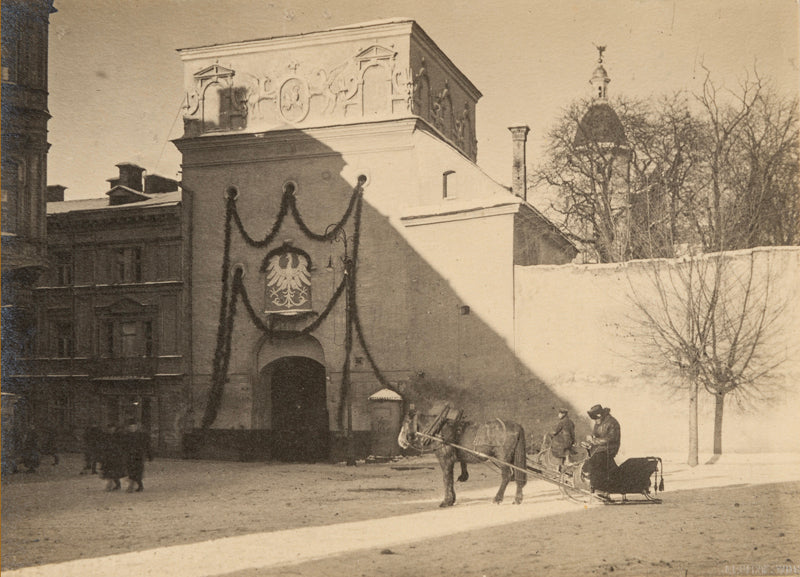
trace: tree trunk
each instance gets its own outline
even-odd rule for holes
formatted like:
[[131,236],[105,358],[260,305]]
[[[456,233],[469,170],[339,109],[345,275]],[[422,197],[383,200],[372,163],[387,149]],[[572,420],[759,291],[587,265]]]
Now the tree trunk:
[[687,464],[692,467],[697,466],[699,462],[698,451],[698,384],[696,380],[692,379],[689,384],[689,451]]
[[715,394],[715,407],[714,430],[714,450],[713,448],[714,455],[722,455],[722,430],[723,418],[724,398],[724,394]]

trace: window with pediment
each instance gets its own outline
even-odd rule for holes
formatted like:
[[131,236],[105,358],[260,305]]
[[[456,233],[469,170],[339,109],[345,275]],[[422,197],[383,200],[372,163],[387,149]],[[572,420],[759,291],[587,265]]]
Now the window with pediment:
[[100,356],[114,358],[152,357],[156,356],[156,349],[154,335],[154,323],[153,319],[133,318],[116,318],[114,319],[106,319],[99,325],[98,340]]
[[144,305],[130,299],[126,299],[108,307],[99,308],[97,312],[97,352],[99,357],[117,358],[153,357],[157,355],[156,325],[157,307]]
[[74,325],[71,319],[65,317],[67,315],[58,315],[50,319],[49,328],[49,348],[50,356],[58,358],[69,358],[74,356],[75,347],[74,336]]

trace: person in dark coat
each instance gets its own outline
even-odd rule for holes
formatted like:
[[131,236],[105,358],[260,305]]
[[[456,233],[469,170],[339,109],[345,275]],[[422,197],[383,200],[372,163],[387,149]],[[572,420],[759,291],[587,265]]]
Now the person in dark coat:
[[101,467],[102,473],[101,477],[107,481],[106,486],[106,491],[113,491],[121,489],[120,479],[126,475],[125,450],[125,433],[119,427],[109,426],[108,431],[104,437],[101,452]]
[[551,443],[550,447],[550,451],[553,457],[559,461],[559,470],[560,470],[567,456],[573,452],[573,447],[575,440],[575,427],[573,421],[569,418],[567,408],[561,408],[558,413],[559,419],[555,426],[553,431],[549,433]]
[[97,464],[101,462],[102,458],[103,448],[106,443],[106,434],[100,427],[92,426],[86,429],[84,435],[84,466],[80,474],[85,474],[90,471],[92,475],[97,473]]
[[58,453],[58,434],[53,428],[47,427],[39,428],[39,452],[41,456],[51,456],[53,459],[52,465],[58,465],[60,461]]
[[26,468],[26,472],[31,473],[36,473],[41,461],[39,434],[35,425],[31,425],[26,432],[22,442],[19,458],[19,463]]
[[621,430],[619,422],[610,414],[610,408],[605,408],[598,404],[593,406],[588,412],[588,416],[594,421],[593,434],[587,437],[586,447],[589,453],[589,459],[586,464],[585,469],[588,473],[592,489],[597,491],[602,495],[608,492],[610,479],[618,467],[614,459],[618,452],[621,440]]
[[143,492],[143,485],[144,461],[145,457],[152,462],[152,456],[149,433],[141,432],[135,421],[129,421],[125,437],[125,452],[126,470],[128,478],[128,483],[127,492],[134,492],[134,482],[136,486],[135,492]]

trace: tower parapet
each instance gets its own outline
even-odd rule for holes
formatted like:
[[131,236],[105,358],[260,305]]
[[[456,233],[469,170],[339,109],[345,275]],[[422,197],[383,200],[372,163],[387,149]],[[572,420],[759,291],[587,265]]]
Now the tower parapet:
[[231,132],[260,132],[296,128],[302,129],[396,119],[417,116],[434,128],[436,133],[474,161],[478,155],[475,131],[475,104],[482,95],[413,20],[394,19],[311,33],[179,50],[184,66],[185,99],[184,108],[184,138]]

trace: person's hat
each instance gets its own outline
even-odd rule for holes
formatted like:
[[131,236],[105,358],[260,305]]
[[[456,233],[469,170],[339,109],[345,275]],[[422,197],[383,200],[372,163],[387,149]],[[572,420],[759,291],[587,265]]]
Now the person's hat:
[[610,408],[605,408],[599,404],[595,404],[587,413],[590,418],[594,419],[602,415],[610,412]]

